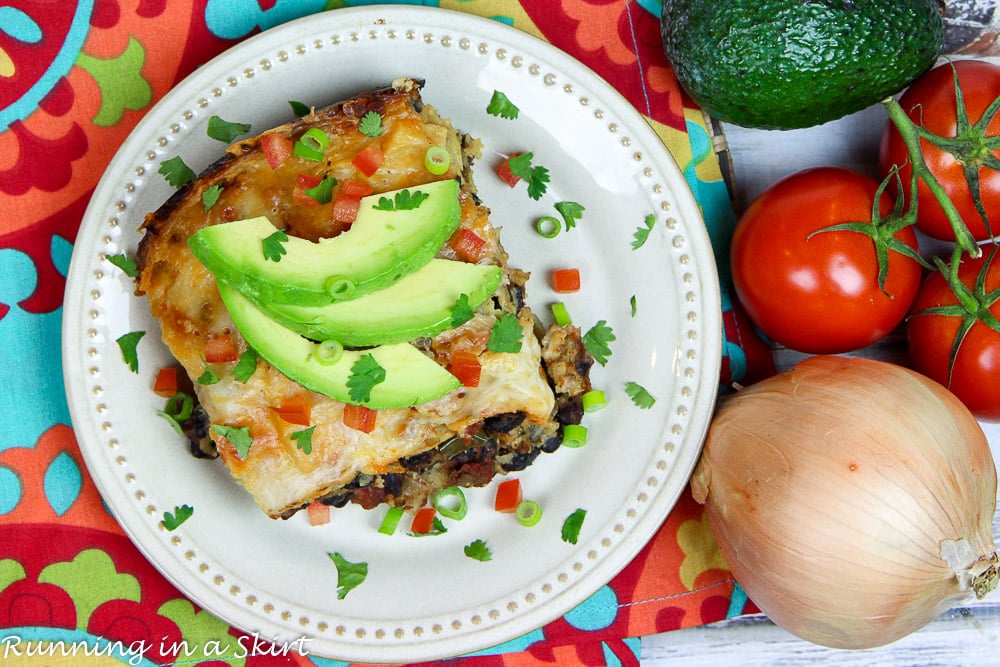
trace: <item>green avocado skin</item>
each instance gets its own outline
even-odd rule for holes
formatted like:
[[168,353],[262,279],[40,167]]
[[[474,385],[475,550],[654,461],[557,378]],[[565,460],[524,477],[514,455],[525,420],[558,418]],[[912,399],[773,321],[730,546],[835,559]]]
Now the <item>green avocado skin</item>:
[[943,48],[944,28],[937,0],[663,0],[661,28],[663,47],[681,85],[702,109],[723,121],[749,127],[772,129],[793,129],[818,125],[864,109],[899,91],[935,64]]

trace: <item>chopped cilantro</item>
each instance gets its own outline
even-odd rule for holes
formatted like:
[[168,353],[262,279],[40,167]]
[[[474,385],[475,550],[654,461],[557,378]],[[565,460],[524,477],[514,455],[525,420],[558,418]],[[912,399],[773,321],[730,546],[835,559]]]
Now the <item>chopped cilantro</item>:
[[202,201],[204,209],[206,212],[214,206],[223,192],[223,185],[216,183],[206,189],[202,194]]
[[519,114],[519,108],[503,93],[497,90],[494,90],[486,110],[488,114],[506,119],[516,119]]
[[316,427],[315,425],[302,430],[294,432],[290,436],[292,440],[296,442],[297,447],[305,454],[311,454],[312,450],[312,436]]
[[655,403],[655,398],[641,385],[633,381],[628,381],[625,386],[625,390],[628,395],[636,406],[643,409],[650,409]]
[[195,172],[184,163],[183,159],[178,156],[162,161],[158,170],[165,178],[169,185],[173,187],[178,188],[196,178]]
[[248,454],[252,441],[248,426],[239,428],[225,425],[213,425],[211,430],[216,435],[225,438],[235,448],[240,459],[245,460]]
[[407,189],[403,189],[395,194],[394,200],[387,197],[380,197],[378,203],[372,206],[375,210],[390,211],[414,210],[419,207],[421,203],[429,197],[428,193],[418,190],[411,192]]
[[122,354],[123,359],[133,373],[138,373],[138,362],[137,347],[140,340],[146,333],[143,331],[136,331],[124,334],[116,340]]
[[654,214],[648,214],[644,219],[644,226],[639,226],[634,233],[634,239],[631,245],[634,251],[635,250],[643,246],[646,242],[651,231],[655,225],[656,219]]
[[612,353],[608,343],[615,341],[616,337],[611,327],[608,326],[605,320],[600,320],[590,329],[583,335],[583,342],[585,346],[598,363],[604,366]]
[[266,260],[270,260],[278,263],[287,251],[283,244],[287,242],[289,238],[283,230],[278,230],[261,241],[263,254]]
[[109,262],[121,270],[128,276],[134,278],[138,276],[138,269],[135,260],[131,258],[124,252],[114,255],[106,256]]
[[381,367],[371,354],[364,354],[352,365],[351,374],[347,381],[350,398],[359,403],[364,403],[370,400],[372,390],[374,386],[384,381],[386,376],[385,368]]
[[452,308],[451,327],[457,327],[463,324],[472,318],[474,313],[470,303],[468,294],[462,293]]
[[311,108],[303,102],[293,100],[289,100],[288,102],[294,115],[299,118],[303,117],[311,113]]
[[220,378],[217,374],[213,372],[211,368],[206,365],[202,375],[197,378],[196,383],[202,385],[211,385],[219,382]]
[[245,384],[255,372],[257,365],[258,354],[252,347],[247,347],[240,357],[232,372],[233,377],[238,381]]
[[537,200],[545,193],[550,178],[548,168],[532,165],[533,153],[527,152],[511,157],[508,162],[511,173],[526,181],[528,185],[528,193],[531,198]]
[[577,509],[565,519],[561,531],[561,539],[566,542],[573,544],[577,543],[582,526],[587,512],[583,509]]
[[630,311],[633,318],[637,315],[637,300],[635,295],[632,295],[629,300],[630,304]]
[[487,343],[487,349],[494,352],[508,352],[515,353],[521,350],[523,334],[523,330],[516,316],[512,314],[504,314],[497,319],[493,326],[490,337]]
[[337,183],[337,179],[332,177],[325,177],[319,184],[314,187],[304,190],[305,194],[316,200],[320,204],[328,204],[332,199],[332,192],[333,188]]
[[554,205],[555,209],[559,212],[563,219],[567,231],[576,226],[576,220],[581,219],[585,208],[579,203],[571,201],[561,201]]
[[372,111],[368,111],[361,119],[359,126],[359,131],[363,134],[370,137],[377,137],[381,135],[383,130],[382,119],[378,112]]
[[174,513],[164,512],[163,517],[162,524],[168,531],[172,531],[177,528],[193,515],[194,508],[184,503],[185,505],[175,506]]
[[338,571],[337,592],[337,599],[344,599],[349,592],[365,581],[368,573],[368,564],[365,562],[354,563],[347,560],[339,553],[327,553]]
[[207,136],[224,143],[232,143],[238,136],[249,132],[251,125],[247,124],[227,121],[216,115],[212,115],[209,119],[207,130]]
[[467,557],[484,562],[492,560],[492,553],[486,542],[481,539],[477,539],[464,547],[464,552]]

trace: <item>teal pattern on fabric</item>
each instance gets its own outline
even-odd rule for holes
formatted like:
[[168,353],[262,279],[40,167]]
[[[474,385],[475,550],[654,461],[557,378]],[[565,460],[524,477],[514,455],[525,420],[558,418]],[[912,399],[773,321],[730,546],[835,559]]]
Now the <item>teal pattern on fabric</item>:
[[618,615],[619,601],[615,592],[610,586],[605,585],[588,598],[566,614],[564,618],[572,626],[585,631],[592,631],[607,628],[614,623]]
[[46,498],[55,513],[59,516],[63,515],[76,501],[82,489],[83,478],[80,469],[72,458],[65,452],[61,452],[50,464],[43,477],[43,486]]
[[307,16],[323,10],[327,7],[328,0],[276,0],[270,8],[264,10],[258,0],[208,0],[204,16],[206,27],[216,36],[225,39],[238,39],[246,36],[258,28],[263,31],[289,21]]
[[0,466],[0,516],[7,514],[14,510],[20,501],[23,490],[23,486],[19,477],[16,472],[4,466]]

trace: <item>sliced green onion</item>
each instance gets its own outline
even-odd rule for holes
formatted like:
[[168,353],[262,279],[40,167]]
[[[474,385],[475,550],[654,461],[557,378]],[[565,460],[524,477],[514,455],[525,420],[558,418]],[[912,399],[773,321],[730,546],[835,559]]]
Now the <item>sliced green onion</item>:
[[329,366],[338,362],[342,356],[344,349],[342,344],[335,340],[330,339],[321,342],[316,349],[314,355],[318,363]]
[[460,520],[465,517],[468,508],[466,498],[460,487],[452,486],[441,490],[432,495],[431,499],[431,503],[438,513],[447,518],[455,520]]
[[556,237],[561,232],[561,221],[552,216],[541,216],[535,222],[535,229],[538,234],[549,239]]
[[321,129],[314,127],[309,129],[303,134],[299,140],[307,147],[318,152],[322,152],[329,146],[330,140],[329,136],[324,133]]
[[193,397],[186,393],[182,392],[176,392],[167,402],[163,411],[169,417],[180,423],[190,418],[193,412]]
[[396,530],[400,521],[404,514],[404,511],[398,507],[389,507],[378,530],[379,533],[386,535],[392,535]]
[[542,511],[537,502],[530,500],[523,500],[518,505],[515,511],[515,515],[517,519],[523,526],[530,527],[536,525],[540,520],[542,516]]
[[173,416],[161,410],[156,413],[163,418],[171,425],[175,432],[179,435],[184,435],[183,430],[179,422],[176,421]]
[[571,324],[572,320],[565,303],[561,302],[556,302],[551,305],[551,310],[556,324],[560,326],[565,326]]
[[428,148],[426,152],[424,161],[425,167],[431,174],[440,175],[448,171],[451,161],[451,157],[447,149],[441,146],[433,145]]
[[583,409],[585,413],[590,413],[598,411],[607,405],[604,390],[594,389],[583,394],[581,399]]
[[354,281],[349,278],[342,276],[331,276],[326,282],[325,286],[328,294],[337,299],[346,300],[353,296],[356,286]]
[[588,432],[587,428],[579,424],[567,424],[563,426],[562,443],[565,447],[576,448],[581,447],[586,444]]
[[320,162],[324,160],[324,154],[308,145],[301,140],[294,142],[293,149],[293,155],[305,159],[313,161]]

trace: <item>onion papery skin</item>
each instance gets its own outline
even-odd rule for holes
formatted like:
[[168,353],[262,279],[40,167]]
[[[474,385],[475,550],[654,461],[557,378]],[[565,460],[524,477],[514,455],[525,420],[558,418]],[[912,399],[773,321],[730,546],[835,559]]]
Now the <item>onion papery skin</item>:
[[[818,356],[805,359],[795,367],[721,399],[690,485],[694,498],[706,505],[707,517],[734,576],[754,603],[775,623],[803,639],[828,647],[858,649],[885,645],[919,629],[952,606],[972,596],[969,578],[978,575],[995,587],[997,555],[990,527],[996,504],[997,473],[989,445],[980,425],[964,405],[942,386],[913,371],[893,364],[861,358]],[[965,539],[974,554],[955,569],[941,557],[944,543]]]

